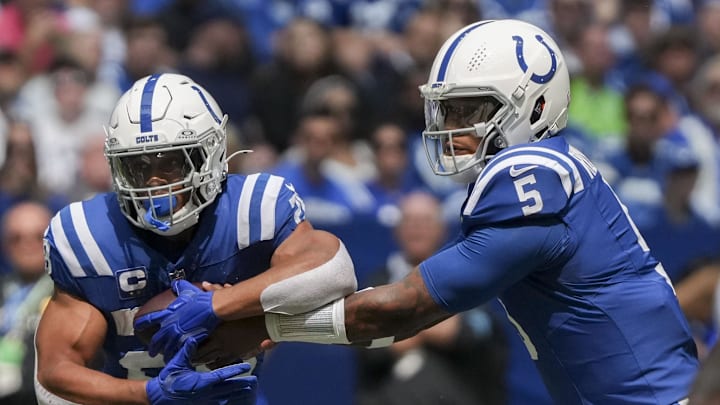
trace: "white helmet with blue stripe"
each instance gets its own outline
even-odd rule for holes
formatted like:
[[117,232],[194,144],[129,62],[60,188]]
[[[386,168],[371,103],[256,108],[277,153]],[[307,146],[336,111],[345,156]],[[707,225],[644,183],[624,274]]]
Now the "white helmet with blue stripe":
[[118,101],[106,130],[105,154],[110,164],[114,187],[123,213],[134,225],[162,235],[176,235],[196,224],[202,209],[212,203],[221,189],[227,174],[226,151],[226,128],[227,118],[209,93],[190,78],[177,74],[156,74],[139,79]]
[[[566,126],[570,96],[567,66],[558,46],[548,34],[532,24],[517,20],[489,20],[474,23],[460,29],[445,42],[434,61],[428,82],[420,88],[425,104],[426,131],[422,132],[428,158],[435,174],[449,176],[461,182],[473,182],[489,160],[501,149],[509,146],[536,141],[553,135]],[[474,154],[456,156],[453,146],[453,136],[471,135],[481,139],[480,145]]]

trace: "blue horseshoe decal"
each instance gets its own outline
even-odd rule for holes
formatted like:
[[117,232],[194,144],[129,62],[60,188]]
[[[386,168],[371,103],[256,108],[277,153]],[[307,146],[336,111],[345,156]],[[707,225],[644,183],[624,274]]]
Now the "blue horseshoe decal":
[[[549,52],[551,59],[551,66],[549,71],[545,75],[540,75],[533,73],[529,80],[539,84],[545,84],[553,78],[557,68],[557,59],[554,51],[544,40],[541,35],[536,35],[535,37]],[[528,66],[524,58],[523,48],[524,42],[522,37],[516,35],[511,38],[516,41],[516,55],[518,63],[523,72],[527,72]]]

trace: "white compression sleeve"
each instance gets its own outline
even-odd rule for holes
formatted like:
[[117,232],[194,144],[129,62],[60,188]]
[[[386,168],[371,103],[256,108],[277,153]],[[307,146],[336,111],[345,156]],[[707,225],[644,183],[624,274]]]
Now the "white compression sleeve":
[[[266,313],[265,318],[266,329],[270,338],[273,342],[293,341],[326,344],[351,344],[347,337],[345,325],[345,314],[344,297],[320,308],[304,313],[293,315]],[[367,348],[379,348],[391,345],[394,341],[394,336],[372,339]]]
[[260,296],[261,304],[265,313],[298,314],[313,310],[327,303],[352,293],[357,289],[357,281],[355,275],[353,263],[343,243],[341,241],[338,250],[334,257],[325,263],[315,268],[273,284],[264,289]]
[[295,315],[289,315],[270,313],[265,314],[266,329],[272,341],[276,342],[291,341],[330,344],[349,344],[346,334],[344,319],[344,297],[329,304],[315,310]]

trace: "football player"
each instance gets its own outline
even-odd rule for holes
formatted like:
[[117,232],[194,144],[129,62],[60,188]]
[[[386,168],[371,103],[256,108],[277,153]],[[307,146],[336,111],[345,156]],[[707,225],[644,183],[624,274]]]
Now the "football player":
[[570,97],[567,65],[557,45],[548,34],[528,23],[514,20],[480,21],[460,29],[444,43],[433,64],[428,83],[422,86],[427,127],[423,134],[429,161],[435,173],[469,183],[467,199],[461,207],[462,233],[457,241],[421,263],[403,280],[356,293],[303,315],[270,314],[245,321],[245,329],[266,327],[272,342],[300,341],[324,343],[384,345],[409,336],[456,313],[472,308],[498,296],[516,327],[555,401],[560,404],[684,404],[698,364],[694,343],[671,284],[661,264],[651,254],[624,207],[589,159],[563,139],[561,130],[566,126]]
[[[220,321],[215,314],[228,310],[240,316],[259,315],[271,310],[289,314],[305,312],[355,291],[356,283],[352,263],[343,244],[332,234],[314,229],[305,219],[303,201],[283,178],[262,173],[245,176],[227,174],[226,137],[227,118],[209,93],[188,77],[176,74],[157,74],[140,79],[120,98],[108,124],[105,151],[112,172],[114,191],[67,206],[53,218],[45,236],[46,269],[55,283],[55,291],[38,325],[36,390],[41,404],[191,403],[253,404],[256,390],[254,359],[231,359],[239,363],[211,371],[195,371],[193,357],[203,332],[212,330]],[[206,326],[185,328],[189,333],[178,345],[163,351],[168,356],[156,356],[134,335],[133,318],[138,308],[171,285],[182,299],[192,299]],[[217,285],[234,285],[219,291],[205,291],[191,282],[207,282]],[[309,283],[321,279],[312,289],[297,289],[298,277]]]

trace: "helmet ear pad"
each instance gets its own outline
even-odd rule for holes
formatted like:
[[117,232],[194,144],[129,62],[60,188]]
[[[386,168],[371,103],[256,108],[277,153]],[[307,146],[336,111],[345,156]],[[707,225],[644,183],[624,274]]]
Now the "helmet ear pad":
[[[118,101],[106,130],[105,154],[110,163],[114,187],[123,213],[133,225],[164,235],[174,235],[194,226],[198,221],[200,212],[215,199],[222,189],[222,184],[227,174],[226,149],[226,131],[227,117],[207,91],[187,77],[179,74],[158,74],[139,79]],[[151,159],[164,153],[179,151],[184,154],[186,167],[191,168],[184,178],[159,186],[134,184],[128,180],[128,173],[123,173],[123,159],[133,156],[146,155]],[[162,200],[175,201],[172,214],[164,210]]]

